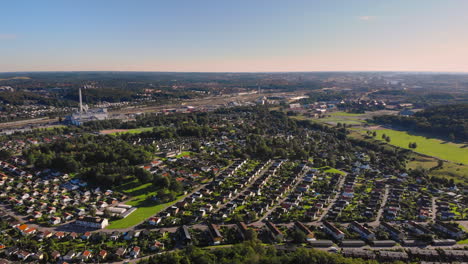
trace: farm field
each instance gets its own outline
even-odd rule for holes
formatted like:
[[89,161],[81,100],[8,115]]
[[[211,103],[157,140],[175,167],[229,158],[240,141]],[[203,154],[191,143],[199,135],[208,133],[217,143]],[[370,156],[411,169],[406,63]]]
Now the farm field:
[[[441,159],[455,162],[459,163],[468,164],[468,148],[463,148],[464,144],[457,144],[443,141],[438,139],[432,138],[427,138],[423,136],[412,135],[407,132],[403,131],[399,131],[390,129],[382,129],[378,130],[374,130],[377,134],[376,139],[382,140],[382,135],[385,134],[391,138],[390,144],[403,148],[409,149],[408,144],[411,142],[417,142],[417,147],[414,151],[427,155],[437,157]],[[360,131],[363,132],[364,130]]]

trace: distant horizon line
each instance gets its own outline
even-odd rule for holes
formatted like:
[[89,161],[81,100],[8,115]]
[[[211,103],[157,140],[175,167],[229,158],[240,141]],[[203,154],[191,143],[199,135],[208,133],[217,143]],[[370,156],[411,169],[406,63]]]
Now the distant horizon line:
[[124,72],[132,72],[136,73],[140,72],[145,73],[435,73],[458,74],[468,74],[468,71],[440,71],[418,70],[353,70],[325,70],[321,71],[317,70],[307,71],[147,71],[143,70],[139,71],[133,70],[74,70],[62,71],[58,70],[38,71],[0,71],[0,74],[17,73],[60,73],[89,72],[117,72],[115,73]]

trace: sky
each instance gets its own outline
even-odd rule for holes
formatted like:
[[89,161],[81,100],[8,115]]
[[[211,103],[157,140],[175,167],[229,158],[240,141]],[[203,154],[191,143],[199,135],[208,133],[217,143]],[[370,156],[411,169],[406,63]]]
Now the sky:
[[468,0],[256,0],[81,0],[77,1],[59,0],[16,0],[1,2],[0,43],[0,72],[25,71],[145,71],[234,72],[313,71],[433,71],[468,72]]

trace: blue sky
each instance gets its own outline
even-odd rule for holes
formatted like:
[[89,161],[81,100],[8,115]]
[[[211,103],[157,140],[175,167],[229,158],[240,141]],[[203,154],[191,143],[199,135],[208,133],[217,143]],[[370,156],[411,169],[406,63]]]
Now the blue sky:
[[127,0],[31,1],[2,1],[2,21],[0,25],[0,71],[102,70],[171,71],[316,71],[365,70],[468,71],[468,0],[391,0],[322,0],[248,0],[225,1],[221,0],[179,0],[163,1]]

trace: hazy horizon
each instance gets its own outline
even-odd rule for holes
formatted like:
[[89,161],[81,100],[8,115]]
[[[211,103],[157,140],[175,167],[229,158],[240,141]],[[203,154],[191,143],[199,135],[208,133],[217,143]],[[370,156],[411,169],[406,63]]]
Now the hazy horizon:
[[38,70],[36,71],[0,71],[0,74],[4,74],[27,73],[55,73],[94,72],[111,72],[120,73],[118,72],[127,73],[190,73],[249,73],[253,73],[251,74],[260,73],[394,73],[431,74],[435,74],[439,73],[444,74],[468,74],[468,71],[461,71],[457,72],[453,71],[403,71],[381,71],[377,70],[361,71],[344,71],[346,70],[322,71],[318,70],[314,71],[162,71],[164,70],[158,71],[132,70],[63,70],[65,71],[56,70],[44,71]]
[[368,0],[346,1],[312,1],[300,0],[288,2],[278,0],[264,1],[253,1],[241,0],[233,2],[180,0],[168,2],[146,1],[131,2],[125,1],[82,1],[68,2],[55,0],[43,1],[8,1],[1,6],[6,10],[0,28],[0,72],[110,71],[163,72],[379,72],[423,72],[464,73],[468,71],[468,17],[465,13],[468,8],[468,1],[458,0],[438,1],[434,0],[418,1],[376,1]]

